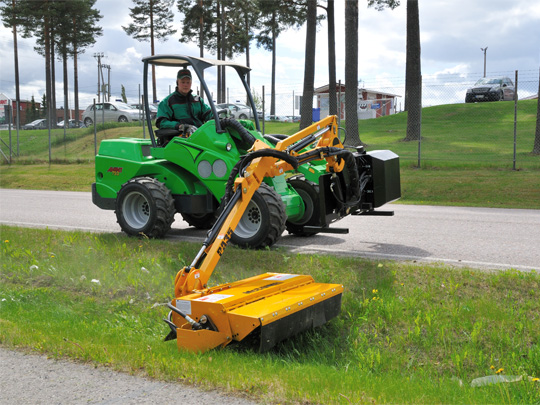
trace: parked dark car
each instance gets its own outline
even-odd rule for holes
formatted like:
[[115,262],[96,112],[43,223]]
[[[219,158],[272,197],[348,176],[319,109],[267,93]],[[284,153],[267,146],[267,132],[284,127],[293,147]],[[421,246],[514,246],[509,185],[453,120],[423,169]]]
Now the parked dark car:
[[47,120],[45,119],[38,119],[36,120],[23,126],[22,129],[25,130],[45,129],[47,128]]
[[465,98],[465,102],[468,103],[479,101],[490,101],[515,100],[516,94],[515,87],[511,79],[507,77],[499,77],[497,78],[483,78],[477,81],[474,86],[468,89]]

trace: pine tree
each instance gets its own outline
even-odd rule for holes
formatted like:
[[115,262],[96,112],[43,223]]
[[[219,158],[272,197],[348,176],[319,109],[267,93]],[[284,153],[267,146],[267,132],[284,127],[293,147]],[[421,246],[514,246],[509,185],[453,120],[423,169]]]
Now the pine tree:
[[315,59],[316,37],[317,11],[317,0],[307,0],[307,18],[306,41],[304,79],[303,93],[302,100],[300,129],[308,127],[312,122],[313,97],[314,93]]
[[[346,128],[346,133],[345,144],[352,146],[362,145],[362,142],[359,137],[358,124],[358,26],[358,0],[347,0],[345,4],[345,40],[346,44],[345,67],[345,83],[346,87],[345,96]],[[374,7],[379,11],[385,8],[393,9],[400,4],[398,0],[368,0],[368,7]]]
[[[174,0],[132,0],[136,7],[130,8],[130,16],[133,21],[126,27],[122,27],[127,34],[139,41],[150,41],[151,49],[151,56],[155,55],[155,47],[154,43],[155,39],[162,41],[166,40],[168,36],[178,32],[170,25],[174,15],[171,10]],[[155,70],[155,66],[152,64],[152,80],[153,100],[157,101],[157,96]]]
[[67,61],[69,57],[73,57],[74,73],[75,116],[78,121],[79,115],[78,86],[78,55],[84,52],[85,48],[95,43],[97,37],[102,36],[102,29],[96,25],[97,21],[102,18],[98,11],[92,8],[97,0],[72,0],[59,3],[60,11],[62,16],[56,28],[55,40],[59,51],[59,58],[63,63],[64,93],[64,102],[65,120],[68,119],[66,115],[69,109],[68,102],[68,88]]
[[405,141],[419,140],[421,135],[422,88],[421,77],[421,59],[420,55],[421,49],[420,42],[419,11],[418,0],[407,0],[407,7],[406,64],[405,99],[405,109],[407,112],[407,128]]
[[277,0],[273,1],[259,0],[258,4],[261,15],[259,19],[260,30],[255,37],[257,41],[257,46],[272,52],[271,95],[270,114],[275,115],[276,104],[275,97],[276,91],[275,87],[276,77],[276,65],[277,61],[276,44],[277,38],[281,32],[291,27],[298,28],[306,21],[306,17],[307,7],[305,2],[297,2],[286,0]]

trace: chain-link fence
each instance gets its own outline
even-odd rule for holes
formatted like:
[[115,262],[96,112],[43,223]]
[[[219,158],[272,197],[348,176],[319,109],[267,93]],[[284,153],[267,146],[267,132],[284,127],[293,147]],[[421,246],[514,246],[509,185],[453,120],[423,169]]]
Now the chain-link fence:
[[[490,158],[481,148],[476,150],[474,144],[476,137],[488,137],[493,140],[494,147],[505,150],[505,166],[515,164],[516,154],[536,167],[540,167],[537,156],[529,156],[533,146],[537,104],[539,71],[514,71],[510,72],[488,72],[485,78],[505,78],[509,80],[503,88],[495,83],[474,85],[484,74],[472,74],[446,73],[422,77],[422,109],[418,117],[405,118],[405,79],[389,77],[364,78],[359,81],[359,98],[357,116],[360,121],[359,134],[362,141],[374,147],[397,148],[387,143],[407,137],[407,125],[419,125],[421,136],[418,147],[399,145],[401,160],[441,162],[447,160],[462,160],[485,163]],[[270,84],[252,90],[261,121],[299,122],[302,93],[302,83],[276,86],[273,111]],[[0,129],[0,161],[7,162],[14,156],[32,156],[38,142],[37,136],[24,136],[26,131],[16,132],[14,126],[2,125]],[[316,89],[313,104],[313,120],[324,118],[328,113],[328,90],[328,86]],[[81,137],[83,130],[78,127],[52,130],[48,144],[52,146]],[[228,87],[226,97],[228,103],[246,104],[246,94],[242,91]],[[444,156],[436,150],[443,147],[433,140],[443,138],[450,143],[460,143],[461,148],[455,148],[455,152]],[[338,81],[338,118],[346,121],[344,99],[346,87]],[[139,136],[149,136],[139,120]],[[504,103],[482,102],[500,99],[508,100]],[[393,134],[393,139],[381,135],[385,133]],[[452,148],[445,144],[444,149],[452,153]],[[475,136],[462,137],[471,131]],[[49,151],[49,159],[57,159]],[[516,95],[520,103],[512,102]],[[88,128],[84,131],[94,133],[93,129]],[[140,93],[140,89],[134,89],[135,94]],[[463,151],[468,144],[469,151]]]

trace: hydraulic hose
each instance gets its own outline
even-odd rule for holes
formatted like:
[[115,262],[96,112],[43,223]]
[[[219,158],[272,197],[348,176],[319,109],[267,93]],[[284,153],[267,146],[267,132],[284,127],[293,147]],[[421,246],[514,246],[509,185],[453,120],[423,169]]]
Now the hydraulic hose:
[[249,153],[241,158],[241,159],[233,168],[228,179],[224,196],[220,206],[224,206],[231,197],[236,176],[244,170],[255,159],[261,157],[272,157],[280,159],[290,164],[295,169],[298,167],[299,163],[297,158],[288,154],[288,153],[272,149],[263,149]]
[[247,143],[251,147],[254,143],[256,139],[242,124],[234,119],[230,118],[225,118],[220,120],[220,123],[223,129],[229,127],[237,131],[243,141]]

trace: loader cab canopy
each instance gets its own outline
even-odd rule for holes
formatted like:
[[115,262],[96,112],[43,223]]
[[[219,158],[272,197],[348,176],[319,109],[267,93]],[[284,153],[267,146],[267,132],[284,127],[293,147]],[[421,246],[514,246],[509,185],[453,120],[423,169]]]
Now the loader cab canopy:
[[252,110],[256,128],[260,132],[260,126],[254,101],[246,79],[248,73],[251,69],[243,65],[230,61],[226,61],[181,55],[154,55],[142,59],[144,64],[143,77],[143,84],[144,90],[143,95],[144,101],[144,107],[147,117],[146,122],[153,146],[156,147],[155,135],[152,126],[148,97],[149,92],[148,85],[148,69],[149,65],[182,68],[191,67],[196,74],[201,84],[202,90],[205,95],[205,100],[210,107],[214,116],[216,129],[218,133],[226,132],[221,126],[216,107],[209,89],[203,75],[204,70],[210,67],[215,67],[220,66],[233,68],[237,73],[243,85],[249,100],[249,104]]

